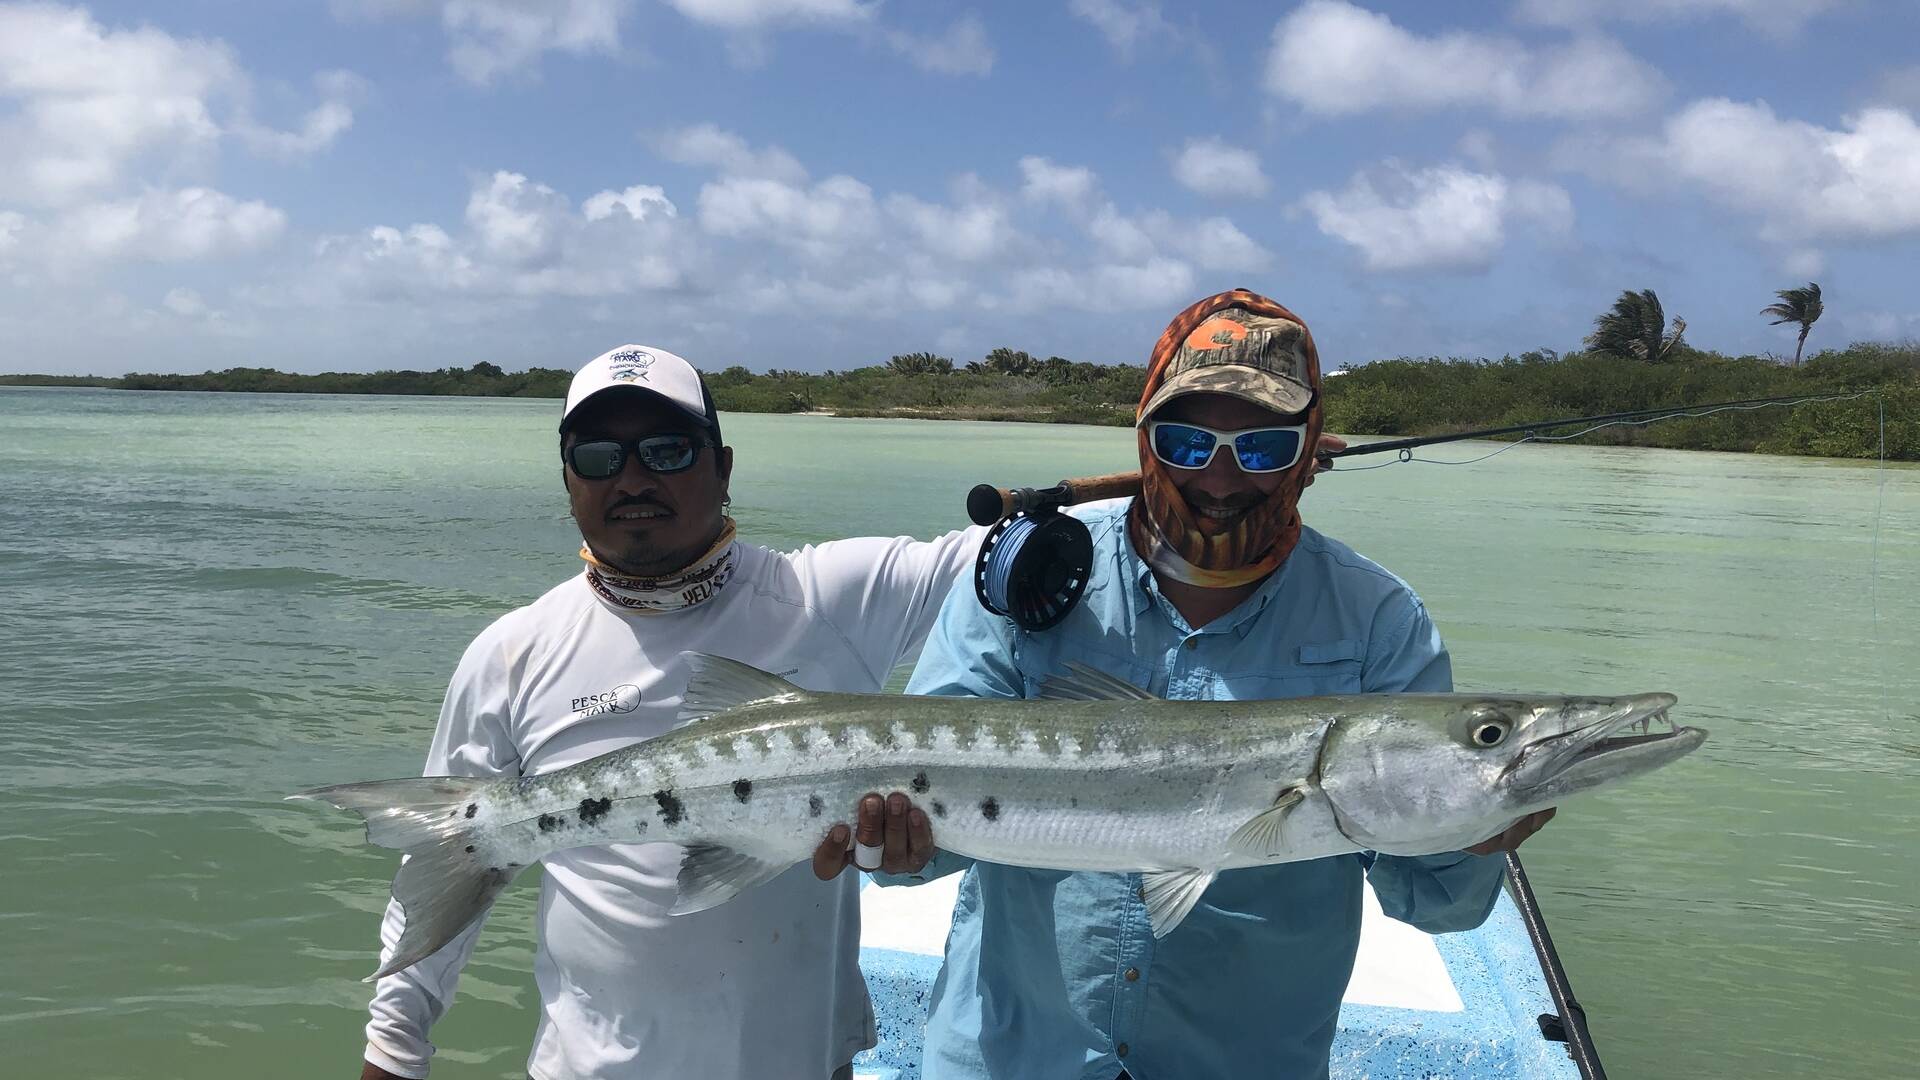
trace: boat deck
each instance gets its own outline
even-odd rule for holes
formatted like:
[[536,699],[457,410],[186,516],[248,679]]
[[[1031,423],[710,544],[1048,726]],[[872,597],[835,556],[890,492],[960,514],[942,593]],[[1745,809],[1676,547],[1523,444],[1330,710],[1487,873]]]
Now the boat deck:
[[[1532,943],[1512,898],[1504,891],[1489,921],[1473,932],[1432,936],[1384,916],[1370,889],[1366,893],[1361,943],[1330,1060],[1334,1080],[1437,1080],[1451,1077],[1580,1080],[1565,1044],[1543,1038],[1537,1018],[1556,1011]],[[927,1002],[938,970],[960,874],[914,888],[862,888],[862,964],[873,999],[880,1044],[855,1059],[855,1076],[864,1080],[917,1080]]]

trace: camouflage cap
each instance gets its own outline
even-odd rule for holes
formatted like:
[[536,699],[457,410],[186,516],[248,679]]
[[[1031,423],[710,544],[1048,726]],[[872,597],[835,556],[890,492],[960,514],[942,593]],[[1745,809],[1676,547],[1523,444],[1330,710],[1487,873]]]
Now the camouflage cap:
[[1284,318],[1258,315],[1238,306],[1221,309],[1192,331],[1169,362],[1161,383],[1139,414],[1143,421],[1173,397],[1189,393],[1212,392],[1233,396],[1286,416],[1307,410],[1313,399],[1306,353],[1306,330],[1300,323]]

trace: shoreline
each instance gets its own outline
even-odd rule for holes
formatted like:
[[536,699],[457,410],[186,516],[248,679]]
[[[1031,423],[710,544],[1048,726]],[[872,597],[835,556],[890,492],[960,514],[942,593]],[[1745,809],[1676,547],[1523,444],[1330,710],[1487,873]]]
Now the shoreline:
[[[1107,405],[1115,418],[1109,423],[1089,423],[1084,414],[1061,416],[1047,406],[957,407],[902,406],[874,408],[850,407],[815,407],[798,410],[721,409],[723,414],[809,417],[846,420],[890,419],[950,422],[978,422],[1118,428],[1132,426],[1131,406]],[[250,390],[191,388],[118,387],[96,382],[21,382],[18,376],[0,375],[0,389],[99,390],[135,393],[231,395],[235,396],[357,398],[454,399],[505,401],[560,401],[558,397],[541,394],[522,395],[299,390]],[[1881,459],[1874,456],[1855,456],[1719,446],[1682,445],[1656,439],[1588,436],[1577,440],[1543,440],[1541,444],[1596,448],[1659,449],[1799,459],[1873,463]],[[1457,433],[1458,427],[1388,432],[1336,431],[1342,437],[1367,441]],[[1920,459],[1904,459],[1891,452],[1883,461],[1892,465],[1920,466]],[[1645,435],[1657,427],[1608,428],[1612,431]],[[1517,440],[1485,437],[1474,442],[1509,443]]]

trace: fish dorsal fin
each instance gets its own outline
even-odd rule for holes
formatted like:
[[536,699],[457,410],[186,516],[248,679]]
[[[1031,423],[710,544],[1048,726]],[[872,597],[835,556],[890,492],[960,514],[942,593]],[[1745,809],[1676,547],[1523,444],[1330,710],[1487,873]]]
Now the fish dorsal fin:
[[678,895],[670,910],[673,915],[689,914],[719,905],[748,889],[764,883],[784,872],[792,864],[765,861],[753,855],[723,845],[691,844],[686,847],[678,876]]
[[1194,868],[1179,870],[1147,873],[1143,875],[1143,896],[1154,938],[1161,938],[1171,931],[1187,916],[1216,876],[1216,871]]
[[1154,696],[1124,680],[1078,662],[1067,662],[1069,674],[1049,676],[1041,685],[1034,699],[1059,701],[1156,700]]
[[809,699],[809,693],[778,676],[741,662],[711,654],[689,652],[682,655],[692,672],[677,717],[678,722],[684,723],[733,710],[799,702]]
[[1295,785],[1282,790],[1272,806],[1240,826],[1230,837],[1228,843],[1232,849],[1259,859],[1271,859],[1285,853],[1283,827],[1290,810],[1305,798],[1304,785]]

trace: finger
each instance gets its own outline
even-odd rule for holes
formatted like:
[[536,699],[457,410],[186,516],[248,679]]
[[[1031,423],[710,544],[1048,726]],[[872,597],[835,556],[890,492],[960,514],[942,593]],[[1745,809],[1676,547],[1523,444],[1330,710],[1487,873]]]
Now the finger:
[[854,864],[865,871],[879,869],[882,864],[882,847],[885,831],[884,802],[878,794],[870,793],[861,799],[854,836]]
[[907,797],[903,794],[895,792],[886,799],[887,811],[884,840],[883,867],[890,872],[898,873],[905,869],[909,841],[907,819],[909,804]]
[[909,839],[908,864],[904,872],[914,873],[924,868],[934,854],[935,846],[929,818],[924,811],[914,807],[909,813],[908,831]]
[[813,853],[812,868],[817,878],[824,881],[833,879],[843,871],[849,860],[848,844],[850,839],[850,831],[845,824],[836,824],[828,832],[825,838]]

